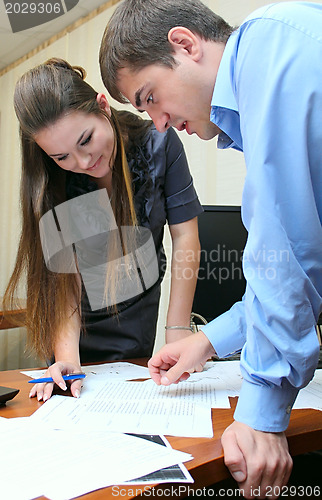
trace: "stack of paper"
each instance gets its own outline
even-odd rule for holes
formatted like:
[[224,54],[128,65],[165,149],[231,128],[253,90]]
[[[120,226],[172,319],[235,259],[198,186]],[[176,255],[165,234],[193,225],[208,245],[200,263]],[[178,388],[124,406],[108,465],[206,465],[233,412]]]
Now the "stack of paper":
[[[203,374],[193,374],[188,381],[167,387],[157,386],[150,378],[147,368],[123,362],[82,367],[86,374],[80,398],[55,395],[40,407],[32,416],[25,419],[1,420],[0,431],[4,459],[0,463],[1,471],[5,480],[3,486],[4,498],[27,500],[43,495],[53,500],[66,500],[99,488],[131,481],[150,482],[149,474],[162,468],[164,480],[170,479],[164,471],[175,464],[179,464],[179,481],[192,481],[191,477],[181,463],[191,459],[190,455],[124,433],[191,436],[209,437],[213,435],[211,409],[217,407],[229,407],[228,395],[237,393],[241,380],[237,365],[230,364],[229,377],[220,364],[207,363]],[[44,371],[22,372],[34,378],[40,378]],[[14,483],[14,476],[22,478],[18,484]],[[34,458],[30,460],[31,451]],[[25,466],[31,463],[31,468]],[[36,481],[29,479],[36,477]]]
[[[18,419],[0,419],[1,456],[0,461],[2,497],[12,500],[29,500],[43,495],[52,500],[67,500],[96,489],[116,484],[125,484],[129,481],[150,482],[149,473],[192,459],[189,455],[138,437],[122,434],[126,432],[141,434],[165,434],[208,437],[212,436],[211,408],[229,408],[229,396],[239,395],[242,379],[238,361],[207,363],[203,372],[192,374],[188,380],[168,387],[158,386],[150,380],[136,381],[132,379],[147,379],[149,374],[146,368],[124,362],[83,367],[86,374],[80,398],[54,395],[30,417]],[[309,385],[300,392],[295,407],[314,407],[321,410],[322,374],[320,369]],[[193,481],[182,464],[178,481]],[[39,370],[25,373],[34,378],[41,376],[43,372]]]
[[52,500],[68,500],[91,491],[140,477],[162,468],[192,459],[191,455],[136,437],[123,434],[103,432],[89,429],[85,432],[76,429],[72,431],[54,430],[29,417],[12,419],[0,418],[0,430],[1,450],[0,459],[1,481],[1,498],[13,500],[30,500],[42,495]]
[[[125,363],[115,363],[97,366],[84,367],[87,376],[83,383],[82,393],[79,399],[56,395],[49,400],[34,414],[33,418],[45,423],[53,428],[62,429],[77,427],[86,429],[90,427],[106,431],[175,435],[190,437],[213,437],[211,408],[230,408],[228,395],[235,395],[241,383],[241,378],[237,362],[230,362],[229,376],[225,374],[221,363],[208,363],[201,374],[192,374],[188,381],[167,387],[156,385],[151,379],[143,382],[126,381],[128,379],[148,377],[148,369]],[[31,374],[39,377],[39,371]]]
[[[126,381],[124,376],[133,378],[128,363],[122,370],[122,363],[118,363],[116,368],[113,363],[101,366],[99,371],[97,366],[86,367],[87,376],[83,383],[82,393],[79,399],[54,396],[43,405],[38,411],[34,413],[33,418],[45,423],[55,429],[64,429],[76,427],[86,429],[93,427],[100,430],[118,432],[130,432],[138,434],[161,434],[191,437],[213,437],[213,432],[211,414],[211,408],[229,408],[229,392],[218,382],[219,372],[213,369],[213,363],[208,364],[203,374],[194,374],[188,381],[166,387],[156,385],[151,379],[143,382]],[[232,371],[230,371],[230,384],[232,384]],[[140,372],[135,372],[136,378]],[[149,374],[144,371],[145,377]],[[236,375],[238,383],[240,378]]]

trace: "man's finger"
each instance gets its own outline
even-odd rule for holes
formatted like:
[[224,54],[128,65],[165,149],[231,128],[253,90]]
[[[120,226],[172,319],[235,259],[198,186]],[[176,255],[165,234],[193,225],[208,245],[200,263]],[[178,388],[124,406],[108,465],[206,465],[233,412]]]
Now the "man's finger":
[[236,482],[241,483],[245,481],[247,477],[247,470],[246,461],[244,456],[238,444],[234,433],[229,430],[229,427],[223,434],[221,440],[224,452],[224,458],[225,464],[229,470],[232,476]]
[[188,370],[184,367],[182,362],[179,360],[176,364],[169,369],[161,378],[161,385],[166,385],[164,386],[170,385],[170,384],[179,382],[184,373],[188,373]]

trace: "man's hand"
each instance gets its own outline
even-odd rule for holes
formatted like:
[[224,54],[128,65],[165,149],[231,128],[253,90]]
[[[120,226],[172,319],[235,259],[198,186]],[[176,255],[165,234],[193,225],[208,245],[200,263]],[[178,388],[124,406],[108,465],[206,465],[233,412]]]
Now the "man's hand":
[[288,451],[288,444],[284,433],[273,433],[257,431],[245,424],[236,421],[224,431],[221,439],[224,452],[224,461],[230,472],[243,492],[244,497],[248,499],[256,498],[265,499],[267,494],[271,500],[278,498],[282,487],[287,484],[292,468],[292,460]]
[[201,371],[203,366],[208,359],[215,354],[215,352],[210,342],[203,332],[199,331],[198,333],[190,335],[183,339],[167,344],[156,354],[149,360],[148,365],[151,377],[157,385],[168,385],[185,380],[190,376],[189,374],[197,371]]

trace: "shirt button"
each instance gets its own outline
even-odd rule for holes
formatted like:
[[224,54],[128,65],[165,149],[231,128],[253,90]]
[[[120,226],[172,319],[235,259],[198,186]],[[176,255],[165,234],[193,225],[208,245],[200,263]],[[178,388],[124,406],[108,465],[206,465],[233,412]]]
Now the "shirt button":
[[288,414],[292,413],[291,412],[291,408],[292,409],[290,405],[288,407],[287,405],[286,412]]

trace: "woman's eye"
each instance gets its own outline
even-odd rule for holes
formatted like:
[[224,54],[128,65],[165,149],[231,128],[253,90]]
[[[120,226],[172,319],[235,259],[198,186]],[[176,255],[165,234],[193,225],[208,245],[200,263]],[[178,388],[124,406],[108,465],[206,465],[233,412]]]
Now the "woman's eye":
[[83,146],[89,143],[92,137],[92,132],[82,143],[81,141],[81,146]]
[[154,95],[150,94],[147,99],[147,104],[152,103],[153,103],[153,96]]
[[58,160],[60,162],[65,160],[65,158],[66,160],[68,155],[65,155],[59,158],[57,158],[57,162]]

